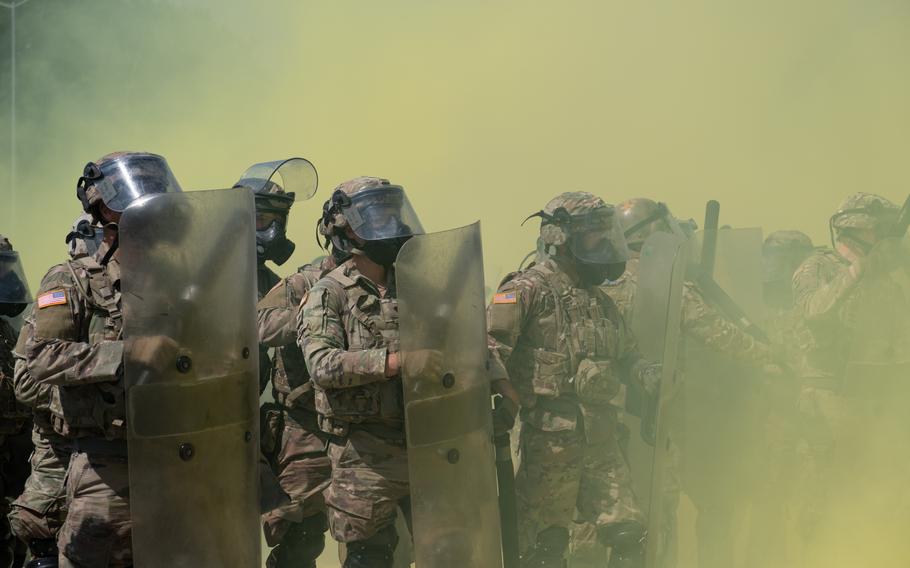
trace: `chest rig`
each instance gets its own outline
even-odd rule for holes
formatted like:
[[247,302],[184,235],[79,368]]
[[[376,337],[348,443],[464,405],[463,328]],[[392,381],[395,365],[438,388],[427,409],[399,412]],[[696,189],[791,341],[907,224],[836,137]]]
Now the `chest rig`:
[[[369,284],[354,279],[345,273],[344,265],[327,274],[326,279],[339,297],[345,300],[340,314],[345,332],[345,350],[350,353],[371,349],[387,348],[390,353],[399,352],[398,303],[394,297],[380,298],[377,291],[368,289]],[[400,425],[404,419],[402,386],[400,377],[350,388],[334,389],[316,389],[315,401],[322,429],[336,435],[346,435],[352,423],[375,422]]]
[[544,291],[544,301],[531,322],[525,322],[525,332],[520,341],[517,365],[523,367],[518,374],[528,374],[531,381],[519,381],[530,386],[534,396],[551,398],[574,397],[573,378],[581,361],[585,359],[598,360],[616,359],[621,352],[624,337],[618,312],[608,298],[596,288],[584,289],[572,286],[567,277],[545,264],[530,267]]
[[[271,380],[273,388],[273,399],[287,409],[301,409],[315,411],[315,404],[313,388],[301,349],[296,341],[276,348],[271,371]],[[296,311],[307,291],[326,273],[318,267],[308,265],[286,280],[285,291],[287,309]],[[288,325],[294,326],[297,318],[290,318]]]
[[[51,401],[55,432],[68,437],[94,437],[101,436],[108,439],[121,439],[126,437],[125,426],[126,415],[124,386],[122,379],[112,383],[98,383],[76,386],[66,386],[56,389],[56,400]],[[92,347],[103,341],[122,341],[122,325],[121,294],[119,290],[119,267],[114,261],[103,267],[93,257],[85,257],[67,263],[84,309],[84,320],[81,324],[81,335]]]

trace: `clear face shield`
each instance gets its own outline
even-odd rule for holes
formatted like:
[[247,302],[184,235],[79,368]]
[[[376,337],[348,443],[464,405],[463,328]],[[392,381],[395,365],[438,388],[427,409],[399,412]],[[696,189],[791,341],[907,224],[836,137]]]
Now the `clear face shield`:
[[572,216],[570,225],[566,228],[569,233],[568,246],[573,256],[582,263],[601,265],[625,263],[629,258],[629,251],[621,224],[612,207],[605,207],[577,216]]
[[424,234],[424,230],[402,187],[394,185],[388,185],[356,193],[352,197],[342,193],[336,195],[341,211],[351,228],[358,237],[366,241],[376,241],[410,237],[414,235]]
[[[262,211],[286,212],[295,199],[308,200],[315,194],[318,186],[318,174],[312,163],[302,157],[296,157],[287,159],[258,163],[249,167],[234,185],[234,187],[246,187],[252,190],[256,197],[257,212]],[[283,194],[271,194],[275,186],[284,192]]]
[[90,163],[86,166],[81,183],[94,185],[100,194],[104,205],[113,211],[121,213],[131,204],[146,195],[165,193],[181,192],[182,190],[164,158],[154,154],[136,153],[119,156],[100,165]]
[[33,301],[18,253],[13,251],[0,251],[0,304],[10,304],[24,306]]

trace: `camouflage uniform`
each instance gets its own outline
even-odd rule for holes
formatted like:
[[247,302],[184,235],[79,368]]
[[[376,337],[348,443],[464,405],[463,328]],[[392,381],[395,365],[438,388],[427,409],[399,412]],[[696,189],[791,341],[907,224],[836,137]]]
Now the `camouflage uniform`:
[[[551,258],[505,277],[488,309],[488,326],[491,351],[506,367],[510,380],[521,396],[520,465],[515,480],[518,504],[520,547],[526,562],[537,554],[551,562],[567,548],[568,529],[576,518],[594,524],[600,541],[610,543],[613,532],[628,526],[642,526],[644,519],[631,486],[628,467],[618,444],[616,409],[609,403],[625,380],[637,380],[655,367],[639,357],[635,342],[615,304],[595,286],[583,287],[567,273],[557,260]],[[548,205],[547,213],[564,206],[573,215],[605,207],[602,201],[588,193],[562,195]],[[542,236],[548,241],[550,225],[542,224]],[[639,529],[637,539],[643,538],[643,530]]]
[[[821,521],[830,524],[837,515],[828,515],[826,510],[836,505],[849,507],[850,515],[841,516],[869,515],[873,520],[886,513],[896,522],[901,495],[893,494],[884,513],[874,502],[862,502],[864,490],[879,476],[891,485],[896,480],[886,476],[893,466],[905,468],[898,478],[907,476],[906,437],[897,430],[882,428],[886,424],[903,430],[905,425],[888,422],[905,414],[904,370],[897,382],[890,385],[880,380],[889,366],[908,366],[907,355],[910,350],[910,324],[906,316],[908,308],[906,250],[888,247],[899,243],[879,242],[862,255],[868,266],[858,274],[838,251],[819,250],[802,264],[793,279],[794,299],[811,333],[811,340],[806,353],[806,365],[801,371],[798,405],[800,434],[798,446],[800,505],[799,522],[805,537],[814,537]],[[853,240],[852,228],[881,228],[888,215],[896,215],[897,207],[880,196],[861,193],[849,197],[831,221],[838,245]],[[848,364],[856,360],[881,366],[880,376],[868,371],[864,377],[847,376]],[[862,394],[857,389],[857,378],[863,382]],[[842,487],[849,487],[852,499],[845,495]]]
[[[18,365],[14,383],[17,399],[32,410],[34,426],[32,432],[34,450],[30,459],[31,473],[22,492],[13,504],[9,517],[15,536],[28,544],[34,558],[57,556],[56,541],[59,530],[66,517],[65,473],[71,454],[71,442],[54,431],[51,412],[52,398],[56,396],[56,387],[44,384],[36,384],[28,374],[26,365]],[[91,216],[83,213],[74,223],[73,229],[66,239],[71,259],[84,257],[94,253],[97,247]],[[29,319],[24,335],[29,336],[33,333]]]
[[275,402],[262,407],[262,449],[285,492],[291,497],[292,503],[262,516],[268,546],[279,546],[272,554],[276,566],[286,566],[290,562],[315,561],[324,547],[326,520],[323,491],[328,486],[331,474],[331,465],[326,452],[329,437],[319,430],[313,389],[297,339],[296,316],[298,308],[307,291],[327,272],[331,264],[320,266],[306,265],[274,286],[257,305],[260,343],[276,349],[270,378]]
[[95,257],[84,257],[52,268],[43,279],[38,295],[38,303],[18,343],[17,376],[27,376],[36,385],[55,385],[50,401],[51,420],[55,433],[72,442],[73,450],[66,476],[68,514],[58,537],[61,566],[128,566],[132,564],[125,421],[124,388],[122,380],[123,343],[121,337],[122,321],[118,265],[115,259],[102,266]]
[[352,261],[347,261],[320,280],[305,297],[301,310],[298,331],[299,340],[315,385],[315,402],[321,429],[332,435],[328,450],[332,468],[331,482],[325,497],[329,510],[329,523],[334,538],[341,542],[364,541],[393,526],[399,504],[408,498],[409,491],[400,378],[386,379],[386,353],[398,351],[398,327],[397,302],[392,282],[383,296],[377,285],[359,273]]
[[[336,251],[355,255],[322,278],[305,296],[298,317],[298,341],[315,387],[315,403],[320,429],[330,435],[328,451],[332,469],[331,482],[325,493],[330,530],[335,540],[346,544],[345,568],[391,566],[398,535],[395,525],[399,506],[410,526],[408,465],[400,373],[389,377],[390,361],[399,358],[398,304],[395,287],[394,263],[401,246],[411,235],[423,233],[419,221],[402,188],[382,178],[358,177],[340,184],[325,205],[319,229]],[[383,269],[386,282],[373,282],[356,268],[357,259]]]

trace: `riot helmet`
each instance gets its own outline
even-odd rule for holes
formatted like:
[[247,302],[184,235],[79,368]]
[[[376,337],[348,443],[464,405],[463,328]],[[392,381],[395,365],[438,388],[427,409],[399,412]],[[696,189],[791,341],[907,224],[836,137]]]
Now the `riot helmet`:
[[103,223],[99,209],[102,204],[115,213],[122,213],[130,204],[147,195],[182,191],[164,157],[156,154],[141,152],[117,152],[107,155],[94,162],[89,162],[84,168],[82,176],[77,180],[77,195],[83,206],[84,211],[92,215],[96,222]]
[[84,213],[75,219],[71,230],[67,235],[65,239],[70,257],[74,259],[94,255],[100,246],[103,238],[103,231],[98,227],[94,225],[92,216],[88,213]]
[[837,211],[829,220],[829,229],[832,245],[836,247],[836,241],[846,238],[868,253],[877,241],[888,236],[889,231],[898,220],[899,208],[888,199],[878,195],[863,192],[859,192],[851,195],[843,201]]
[[635,252],[640,252],[647,237],[656,232],[664,232],[685,237],[685,233],[671,213],[666,204],[662,202],[656,202],[647,198],[633,198],[618,204],[617,208],[624,233],[629,249]]
[[410,203],[402,186],[393,184],[386,179],[371,177],[358,177],[340,184],[324,205],[320,231],[335,249],[352,254],[362,254],[377,264],[388,267],[394,263],[401,246],[414,235],[424,234],[424,230],[416,213]]
[[586,286],[599,284],[608,279],[612,280],[621,276],[625,269],[625,263],[629,257],[629,251],[614,206],[606,204],[602,199],[588,192],[566,192],[554,198],[540,211],[529,216],[526,221],[533,217],[541,217],[540,238],[548,256],[573,262],[577,269],[582,281]]
[[318,174],[313,164],[304,158],[296,157],[289,159],[258,163],[248,168],[233,187],[248,187],[254,194],[256,213],[256,242],[257,260],[262,263],[269,259],[279,265],[284,264],[294,252],[296,246],[294,242],[287,238],[288,212],[299,194],[304,201],[314,195],[318,186]]

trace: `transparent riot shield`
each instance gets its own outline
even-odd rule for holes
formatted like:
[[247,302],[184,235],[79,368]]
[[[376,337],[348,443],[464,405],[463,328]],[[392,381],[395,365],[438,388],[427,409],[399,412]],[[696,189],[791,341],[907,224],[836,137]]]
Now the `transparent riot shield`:
[[318,174],[312,163],[304,158],[296,157],[287,159],[258,163],[250,166],[242,175],[234,187],[240,186],[247,187],[256,192],[261,189],[269,182],[276,183],[287,193],[294,193],[299,200],[307,200],[315,194],[318,184]]
[[676,509],[673,505],[672,494],[676,486],[673,482],[675,448],[678,444],[676,437],[680,424],[678,412],[677,356],[680,325],[682,294],[687,262],[687,242],[682,238],[666,233],[655,233],[646,240],[641,252],[631,325],[643,355],[652,361],[663,363],[660,389],[650,401],[647,396],[641,405],[642,437],[653,440],[653,456],[649,471],[634,472],[634,476],[650,480],[650,485],[641,497],[648,513],[648,537],[646,553],[646,567],[657,567],[665,556],[674,532]]
[[154,195],[126,208],[120,224],[120,250],[125,349],[123,378],[126,386],[132,540],[135,567],[260,566],[260,539],[258,497],[258,408],[254,217],[251,191],[235,189]]
[[0,303],[9,304],[27,304],[32,302],[31,295],[18,252],[12,251],[0,251]]
[[[412,237],[403,247],[396,262],[396,279],[399,303],[402,367],[416,566],[424,568],[500,567],[502,563],[495,463],[492,436],[490,387],[485,367],[487,356],[481,238],[478,223],[460,229]],[[409,362],[428,350],[442,353],[442,374],[427,375],[411,369]]]
[[[755,463],[758,427],[754,402],[760,394],[762,381],[761,369],[725,349],[742,349],[748,342],[730,340],[728,331],[716,324],[721,317],[747,334],[764,335],[760,327],[763,314],[762,281],[762,233],[760,229],[718,229],[710,283],[717,284],[715,291],[705,283],[705,273],[695,281],[692,294],[684,298],[684,377],[682,382],[681,425],[678,436],[681,490],[693,507],[697,520],[685,517],[682,522],[696,526],[697,554],[703,566],[731,566],[735,564],[736,527],[750,505],[753,479],[764,465]],[[711,236],[709,230],[698,233],[693,252],[700,264],[704,265],[704,239]],[[725,305],[724,297],[728,298],[734,306]]]

